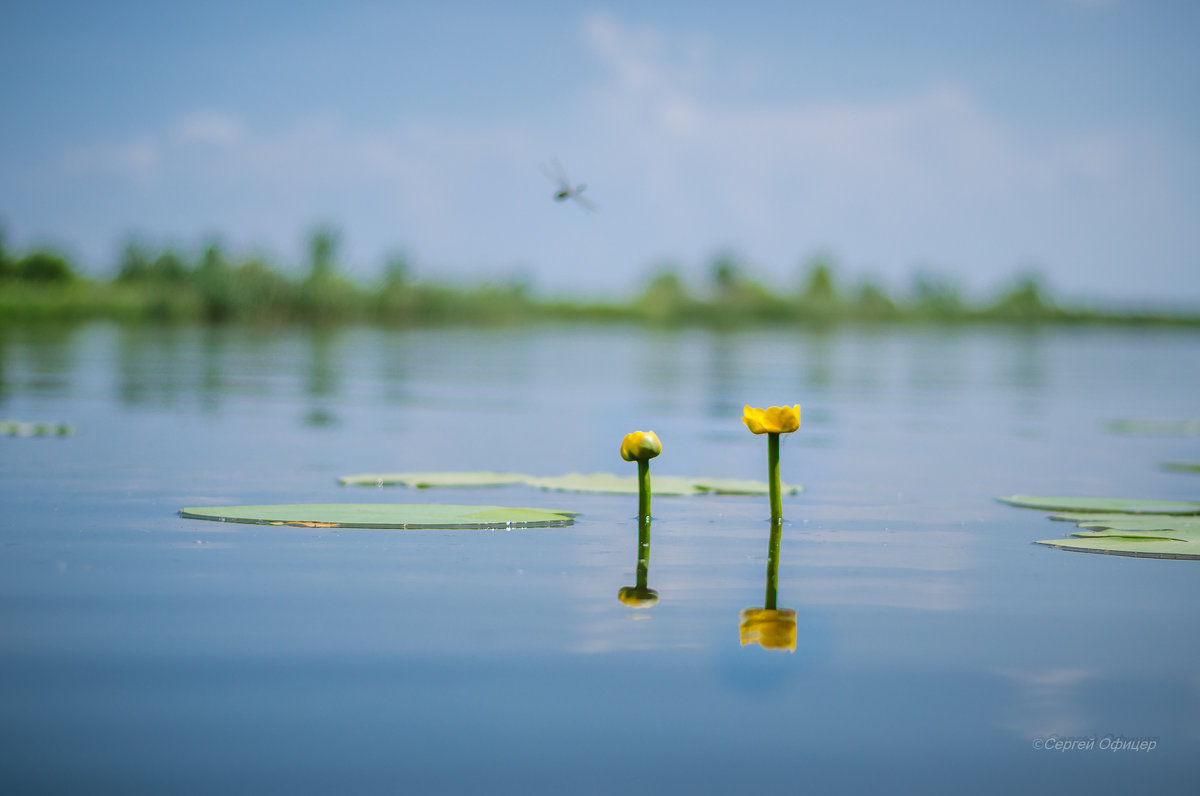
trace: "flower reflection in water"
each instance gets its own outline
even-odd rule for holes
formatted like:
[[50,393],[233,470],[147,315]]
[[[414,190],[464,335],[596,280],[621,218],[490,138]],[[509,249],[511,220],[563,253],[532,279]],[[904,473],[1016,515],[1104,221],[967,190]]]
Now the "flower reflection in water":
[[766,589],[764,607],[744,609],[739,616],[740,641],[742,645],[757,644],[766,649],[795,651],[797,630],[796,613],[793,609],[777,609],[778,563],[782,529],[780,524],[773,522],[769,545]]
[[637,585],[623,587],[619,590],[618,599],[626,605],[637,608],[648,607],[655,604],[658,600],[658,593],[648,587],[648,573],[650,546],[650,519],[642,516],[639,520],[637,571]]

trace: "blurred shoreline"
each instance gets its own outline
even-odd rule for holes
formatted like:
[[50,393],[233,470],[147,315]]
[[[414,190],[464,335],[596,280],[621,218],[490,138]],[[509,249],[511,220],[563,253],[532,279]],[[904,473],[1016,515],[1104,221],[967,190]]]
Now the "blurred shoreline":
[[171,248],[153,250],[133,243],[126,247],[114,276],[106,279],[84,277],[64,255],[38,248],[17,256],[0,246],[0,323],[61,322],[102,319],[123,322],[306,325],[362,324],[401,327],[508,324],[543,322],[615,322],[692,327],[881,325],[918,324],[1079,325],[1087,324],[1200,326],[1200,310],[1120,309],[1062,302],[1052,296],[1037,273],[1017,273],[1003,290],[983,301],[965,298],[952,279],[931,272],[917,273],[905,295],[893,295],[875,281],[843,284],[831,259],[812,260],[796,290],[777,290],[750,277],[739,263],[727,257],[714,261],[707,285],[689,287],[673,268],[660,268],[634,297],[625,301],[542,297],[522,278],[462,285],[414,278],[409,263],[400,255],[386,261],[381,279],[367,285],[344,276],[337,265],[337,235],[324,229],[311,237],[309,262],[303,270],[282,269],[260,258],[233,259],[214,243],[193,257]]

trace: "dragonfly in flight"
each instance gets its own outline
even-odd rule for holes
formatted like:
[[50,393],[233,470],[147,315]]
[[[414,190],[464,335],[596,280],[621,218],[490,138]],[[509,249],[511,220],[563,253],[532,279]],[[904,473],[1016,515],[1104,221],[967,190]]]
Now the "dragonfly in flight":
[[573,200],[583,208],[589,211],[596,211],[596,206],[590,200],[580,194],[587,188],[585,184],[572,185],[560,163],[554,159],[552,169],[544,165],[540,166],[542,172],[558,187],[552,197],[559,202]]

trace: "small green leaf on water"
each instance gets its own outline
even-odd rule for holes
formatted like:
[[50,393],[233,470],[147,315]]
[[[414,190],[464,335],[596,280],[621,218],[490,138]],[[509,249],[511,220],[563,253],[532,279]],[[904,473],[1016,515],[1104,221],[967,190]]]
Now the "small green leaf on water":
[[1162,463],[1164,469],[1181,472],[1189,472],[1200,473],[1200,462],[1171,461]]
[[340,477],[339,482],[344,485],[379,486],[400,485],[418,488],[445,487],[487,487],[523,483],[527,477],[520,474],[483,471],[469,471],[465,472],[425,472],[369,473]]
[[1179,501],[1164,501],[1140,499],[1078,497],[1050,497],[1022,495],[997,498],[1002,502],[1017,506],[1051,511],[1068,512],[1087,512],[1108,513],[1193,515],[1200,514],[1200,503]]
[[488,529],[549,527],[570,525],[574,522],[572,513],[526,508],[422,504],[312,504],[308,505],[269,505],[189,508],[182,509],[179,514],[184,518],[246,523],[311,527],[379,528],[384,529]]

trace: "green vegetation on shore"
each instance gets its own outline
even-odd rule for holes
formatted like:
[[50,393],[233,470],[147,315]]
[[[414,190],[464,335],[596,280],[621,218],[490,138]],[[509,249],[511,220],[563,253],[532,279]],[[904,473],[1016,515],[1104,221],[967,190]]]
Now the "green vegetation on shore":
[[747,324],[831,325],[841,323],[1099,323],[1200,325],[1200,314],[1133,313],[1064,306],[1052,299],[1036,274],[1022,274],[994,298],[979,303],[966,300],[953,282],[934,273],[918,273],[906,295],[894,296],[876,282],[841,285],[833,261],[820,257],[807,264],[798,289],[777,291],[751,279],[733,258],[717,257],[710,270],[710,283],[700,290],[690,289],[674,267],[659,268],[633,301],[604,303],[537,298],[521,279],[463,287],[415,279],[406,258],[397,255],[386,260],[381,280],[366,286],[339,272],[336,233],[320,229],[310,238],[308,261],[299,275],[293,275],[260,258],[233,259],[217,243],[192,256],[171,248],[154,250],[134,242],[124,247],[115,276],[109,279],[86,279],[64,255],[38,248],[18,255],[7,250],[0,232],[0,321],[111,319],[118,321],[280,323],[365,323],[412,326],[460,323],[511,323],[535,320],[627,321],[665,325],[732,326]]

